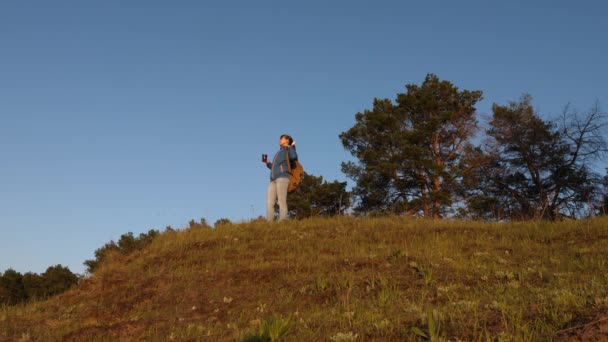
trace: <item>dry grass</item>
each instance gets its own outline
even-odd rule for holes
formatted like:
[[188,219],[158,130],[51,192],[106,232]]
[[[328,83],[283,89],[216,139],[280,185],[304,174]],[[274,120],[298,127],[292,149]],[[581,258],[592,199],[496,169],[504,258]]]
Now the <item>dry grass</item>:
[[315,219],[277,223],[255,222],[222,226],[217,229],[189,229],[163,233],[146,249],[127,256],[115,255],[105,262],[93,276],[68,292],[49,300],[16,307],[0,308],[0,340],[69,341],[145,340],[150,341],[227,340],[246,341],[273,340],[321,341],[414,340],[425,337],[433,340],[533,341],[554,339],[558,331],[580,323],[608,309],[608,218],[555,223],[539,222],[494,224],[463,221],[428,221],[392,217]]

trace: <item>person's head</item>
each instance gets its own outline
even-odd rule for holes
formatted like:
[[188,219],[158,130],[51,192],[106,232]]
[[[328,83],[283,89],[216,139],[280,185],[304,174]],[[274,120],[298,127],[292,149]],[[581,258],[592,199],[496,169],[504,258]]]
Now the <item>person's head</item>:
[[292,145],[293,141],[292,137],[286,134],[284,134],[280,136],[279,142],[280,146],[288,146]]

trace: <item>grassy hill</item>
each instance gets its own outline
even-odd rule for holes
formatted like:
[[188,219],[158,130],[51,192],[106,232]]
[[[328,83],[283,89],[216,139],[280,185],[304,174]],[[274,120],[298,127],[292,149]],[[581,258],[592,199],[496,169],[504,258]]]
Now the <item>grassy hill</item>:
[[239,224],[228,224],[215,229],[195,228],[162,233],[147,248],[129,255],[111,255],[93,275],[71,290],[49,300],[16,307],[0,308],[0,341],[26,340],[39,341],[169,340],[250,341],[273,340],[322,341],[415,340],[421,338],[475,341],[514,340],[533,341],[566,338],[580,329],[566,329],[592,322],[608,310],[608,218],[565,222],[487,223],[460,221],[433,221],[398,218],[343,218],[315,219],[270,224],[262,221]]

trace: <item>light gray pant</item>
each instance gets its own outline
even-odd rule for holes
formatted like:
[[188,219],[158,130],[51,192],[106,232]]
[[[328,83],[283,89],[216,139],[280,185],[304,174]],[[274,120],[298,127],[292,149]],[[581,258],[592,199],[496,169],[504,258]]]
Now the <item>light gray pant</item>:
[[287,206],[287,191],[289,183],[289,177],[281,177],[270,182],[268,188],[266,205],[267,209],[267,221],[273,221],[275,217],[275,204],[278,198],[279,210],[279,221],[287,218],[288,209]]

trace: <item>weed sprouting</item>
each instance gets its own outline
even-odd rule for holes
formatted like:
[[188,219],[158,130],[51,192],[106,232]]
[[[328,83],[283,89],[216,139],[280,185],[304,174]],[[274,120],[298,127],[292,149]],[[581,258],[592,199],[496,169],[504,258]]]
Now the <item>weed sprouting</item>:
[[395,263],[402,259],[406,257],[406,254],[400,249],[396,249],[389,255],[388,260],[391,263]]
[[391,291],[387,289],[381,289],[378,294],[378,305],[383,308],[388,306],[391,302],[393,299],[393,295]]
[[433,270],[430,265],[420,265],[416,262],[412,262],[411,261],[410,266],[416,270],[418,275],[421,276],[424,281],[425,285],[430,285],[433,281]]
[[353,332],[343,333],[340,332],[329,338],[331,341],[336,342],[352,342],[357,340],[358,336],[358,334],[354,334]]
[[324,276],[318,276],[315,280],[315,282],[313,286],[313,291],[316,293],[322,293],[328,289],[329,285],[329,280]]
[[437,341],[443,341],[441,334],[442,326],[441,319],[439,313],[435,310],[427,310],[427,313],[425,321],[426,328],[424,330],[415,326],[412,327],[411,330],[414,334],[422,338],[433,342]]
[[243,340],[244,342],[271,341],[269,342],[283,341],[291,332],[293,328],[293,324],[291,317],[285,318],[273,315],[266,319],[260,322],[259,327],[257,332],[246,336]]

